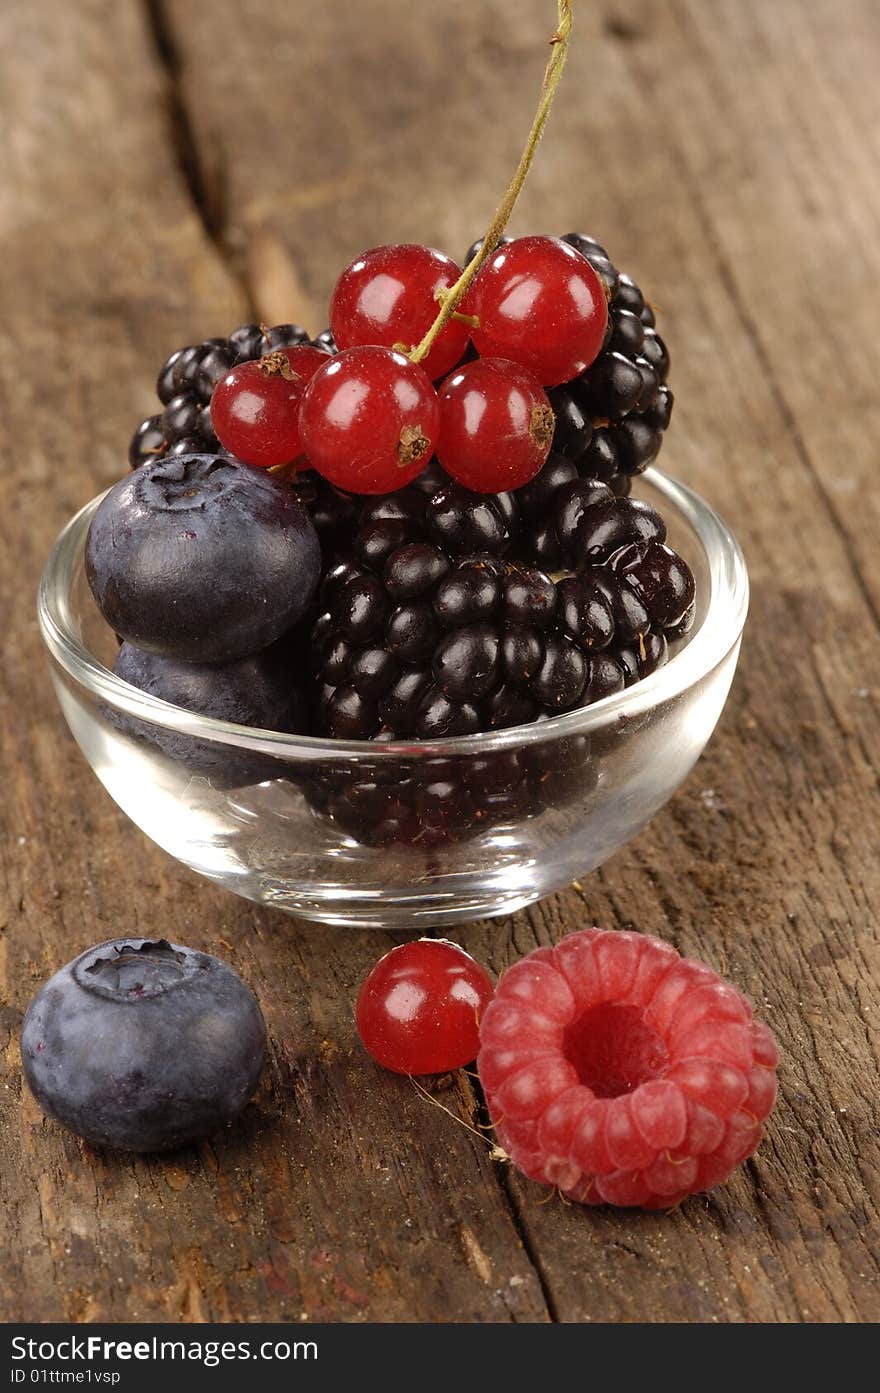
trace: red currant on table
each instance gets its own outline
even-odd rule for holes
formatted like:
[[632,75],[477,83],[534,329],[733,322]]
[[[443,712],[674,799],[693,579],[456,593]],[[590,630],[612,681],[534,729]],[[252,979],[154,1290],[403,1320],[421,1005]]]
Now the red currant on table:
[[279,349],[255,361],[248,361],[233,368],[215,387],[211,401],[211,420],[214,431],[223,446],[244,463],[269,468],[290,463],[302,453],[298,420],[299,405],[307,383],[319,368],[331,359],[328,353],[308,345]]
[[441,1073],[460,1067],[475,1058],[479,1043],[479,1018],[493,996],[493,986],[485,970],[459,946],[444,940],[419,939],[394,948],[375,965],[362,984],[356,1007],[356,1025],[363,1044],[375,1061],[394,1072],[410,1075]]
[[299,426],[303,447],[313,468],[338,488],[358,494],[382,494],[403,487],[419,474],[433,453],[439,426],[439,405],[436,392],[422,368],[392,349],[378,346],[365,346],[344,350],[320,368],[306,388],[300,409]]
[[504,245],[489,258],[470,287],[461,308],[478,318],[480,324],[469,332],[480,355],[509,358],[529,368],[544,386],[554,386],[573,379],[592,363],[601,349],[609,317],[603,283],[589,262],[569,244],[547,236],[527,236]]
[[460,367],[440,387],[440,434],[436,450],[442,466],[455,479],[474,492],[496,493],[518,488],[533,479],[546,461],[553,437],[555,417],[543,387],[529,370],[507,359],[481,358]]
[[[390,348],[403,343],[407,351],[420,342],[439,312],[438,292],[449,288],[460,278],[460,268],[441,252],[415,243],[377,247],[362,254],[344,271],[337,282],[330,304],[330,322],[335,341],[339,349],[376,343]],[[433,381],[450,371],[461,360],[470,335],[467,324],[452,319],[439,335],[421,366]]]

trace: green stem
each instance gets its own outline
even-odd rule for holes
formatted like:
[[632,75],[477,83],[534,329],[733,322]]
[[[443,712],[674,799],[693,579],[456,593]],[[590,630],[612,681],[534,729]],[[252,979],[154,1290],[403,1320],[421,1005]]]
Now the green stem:
[[558,0],[558,27],[551,41],[552,51],[545,71],[538,108],[524,149],[514,176],[505,193],[485,234],[480,250],[446,294],[437,317],[419,344],[409,354],[411,362],[418,363],[425,359],[438,336],[454,314],[464,294],[486,260],[494,251],[503,234],[532,162],[547,119],[566,59],[572,25],[572,0]]

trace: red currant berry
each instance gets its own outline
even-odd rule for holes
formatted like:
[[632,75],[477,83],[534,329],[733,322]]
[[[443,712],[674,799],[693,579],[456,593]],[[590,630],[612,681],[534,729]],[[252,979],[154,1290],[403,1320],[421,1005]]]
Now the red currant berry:
[[383,494],[408,484],[425,467],[433,452],[439,428],[439,405],[435,390],[423,370],[400,353],[378,345],[346,349],[320,368],[306,389],[300,406],[299,425],[304,450],[315,470],[340,489],[359,494]]
[[[452,286],[460,276],[460,267],[439,251],[414,243],[377,247],[362,254],[340,275],[330,303],[330,322],[336,345],[341,348],[372,344],[394,347],[403,344],[406,351],[418,344],[439,313],[438,293]],[[462,359],[470,332],[464,322],[451,320],[441,333],[421,365],[432,381],[441,378]]]
[[419,939],[394,948],[375,965],[362,984],[356,1007],[357,1030],[368,1053],[380,1064],[394,1072],[411,1075],[441,1073],[460,1067],[475,1058],[479,1042],[479,1019],[493,995],[493,986],[485,970],[459,946],[443,940]]
[[532,480],[547,460],[556,420],[545,391],[531,372],[519,364],[499,358],[480,358],[454,371],[439,388],[441,418],[437,455],[446,472],[474,492],[497,493],[517,488]]
[[214,431],[223,446],[244,463],[269,468],[290,463],[302,454],[298,420],[299,406],[306,385],[318,369],[330,360],[330,354],[307,345],[277,350],[256,361],[248,361],[233,368],[215,387],[211,402],[211,420]]
[[467,313],[478,317],[480,326],[470,331],[479,355],[509,358],[529,368],[544,386],[554,386],[578,376],[593,362],[602,347],[608,315],[606,295],[599,276],[587,260],[569,244],[546,236],[527,236],[504,245],[490,257],[465,296]]

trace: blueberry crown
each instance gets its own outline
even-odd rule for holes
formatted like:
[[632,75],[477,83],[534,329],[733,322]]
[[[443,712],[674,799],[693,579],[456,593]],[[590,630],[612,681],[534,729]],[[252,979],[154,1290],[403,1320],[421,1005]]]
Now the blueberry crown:
[[131,1002],[162,995],[183,983],[208,966],[208,961],[203,955],[175,948],[166,940],[128,940],[121,939],[90,950],[79,959],[73,969],[78,984],[86,991],[117,1002]]

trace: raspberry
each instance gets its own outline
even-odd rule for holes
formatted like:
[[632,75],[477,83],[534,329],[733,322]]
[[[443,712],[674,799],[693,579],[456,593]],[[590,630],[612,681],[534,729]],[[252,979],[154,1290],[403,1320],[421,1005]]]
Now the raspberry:
[[506,970],[481,1021],[478,1069],[499,1141],[523,1173],[580,1201],[655,1209],[672,1207],[688,1195],[717,1186],[756,1149],[776,1095],[777,1049],[770,1029],[754,1020],[749,1002],[705,964],[680,957],[667,943],[644,935],[592,928],[567,936],[555,949],[540,948]]

